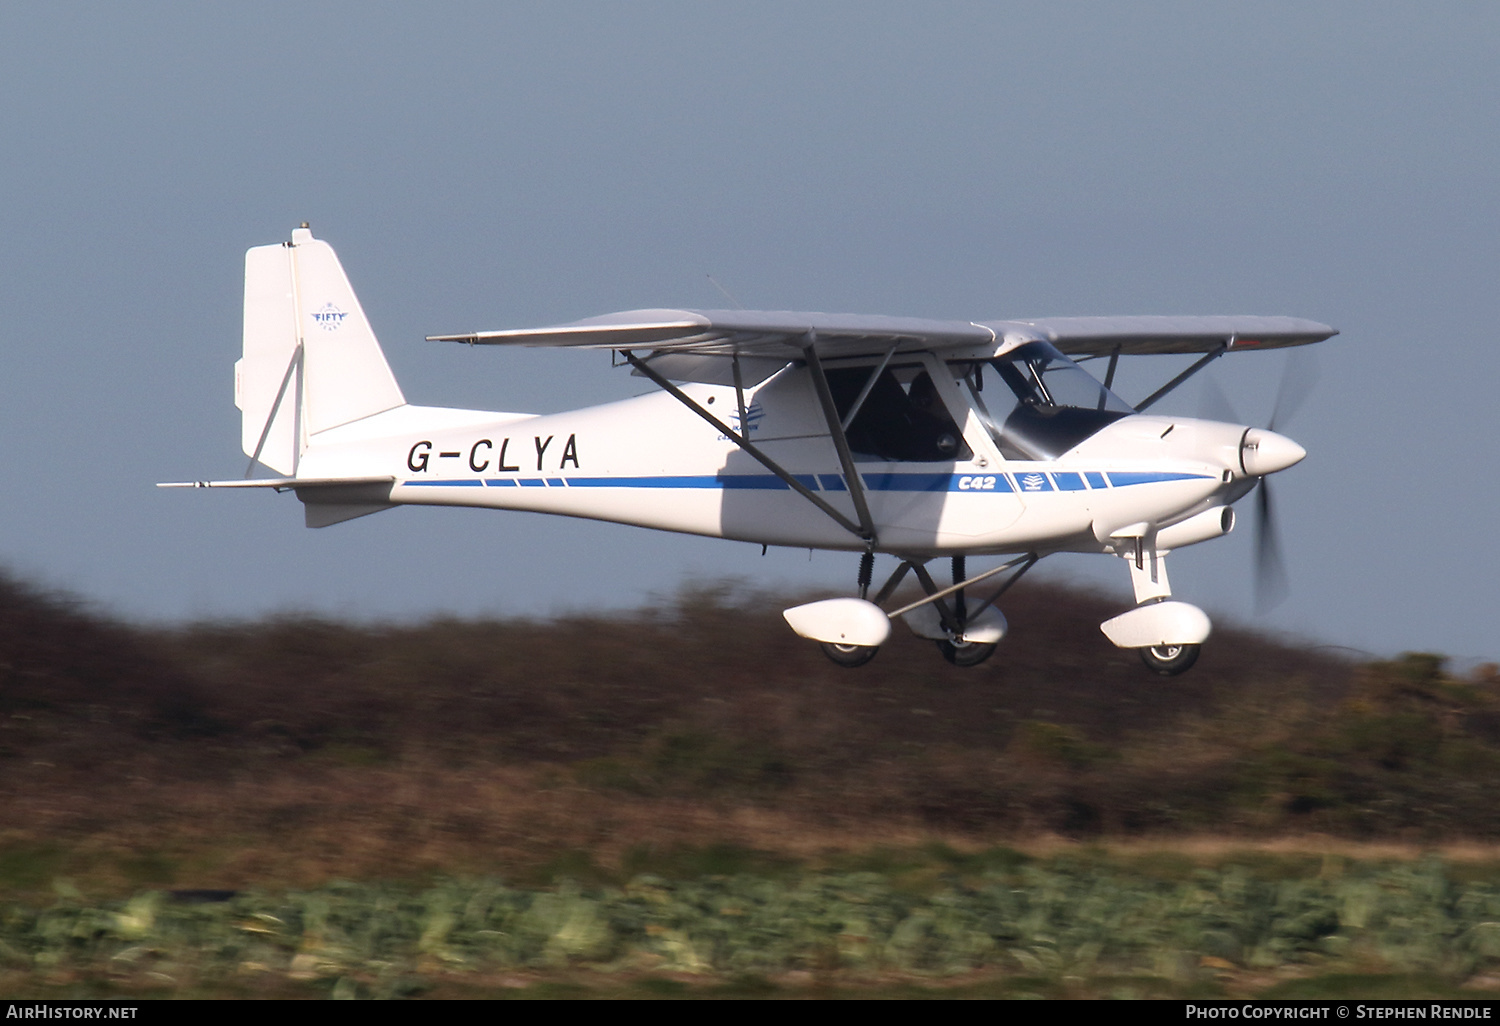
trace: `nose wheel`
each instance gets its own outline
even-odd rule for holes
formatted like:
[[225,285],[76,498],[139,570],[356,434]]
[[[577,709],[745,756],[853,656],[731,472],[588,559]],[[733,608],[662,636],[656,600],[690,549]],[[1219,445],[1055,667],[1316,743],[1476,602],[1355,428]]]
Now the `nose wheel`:
[[1201,646],[1197,644],[1155,646],[1137,649],[1145,666],[1152,671],[1162,676],[1174,676],[1184,673],[1194,665],[1201,651]]

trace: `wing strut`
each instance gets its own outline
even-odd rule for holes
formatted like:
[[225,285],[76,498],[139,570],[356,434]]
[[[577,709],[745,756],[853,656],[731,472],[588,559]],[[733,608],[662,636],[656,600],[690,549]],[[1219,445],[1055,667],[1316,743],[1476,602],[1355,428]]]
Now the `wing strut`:
[[[1105,392],[1112,390],[1113,382],[1121,353],[1121,346],[1117,345],[1111,352],[1104,382],[1104,388]],[[1099,409],[1103,411],[1107,398],[1106,394],[1101,393],[1099,400]]]
[[749,420],[745,401],[743,377],[738,353],[731,356],[731,363],[736,394],[737,409],[741,428],[748,431]]
[[[803,484],[743,436],[729,427],[697,403],[640,359],[630,350],[621,350],[627,361],[644,376],[651,380],[693,412],[722,432],[743,451],[759,462],[795,491],[813,504],[846,530],[873,545],[873,536],[854,523]],[[856,491],[860,486],[856,477],[850,483],[851,494],[863,495]]]
[[811,330],[806,334],[803,350],[815,387],[848,487],[859,521],[858,535],[872,548],[876,543],[876,535],[861,480],[854,465],[844,428],[840,421],[824,369],[816,351],[816,330]]
[[869,376],[857,397],[840,423],[841,428],[846,431],[858,415],[864,403],[874,388],[896,350],[897,346],[893,344],[886,352],[881,361]]
[[[1141,402],[1134,407],[1137,412],[1141,412],[1169,393],[1209,363],[1220,356],[1233,344],[1235,336],[1231,335],[1228,339],[1224,341]],[[1113,370],[1113,362],[1110,367],[1111,374]]]

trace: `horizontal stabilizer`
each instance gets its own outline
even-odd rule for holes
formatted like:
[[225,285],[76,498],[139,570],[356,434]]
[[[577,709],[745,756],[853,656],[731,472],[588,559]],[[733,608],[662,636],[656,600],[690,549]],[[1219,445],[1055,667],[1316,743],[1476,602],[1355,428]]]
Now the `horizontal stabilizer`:
[[272,488],[278,491],[327,488],[341,486],[392,485],[396,479],[391,476],[378,477],[348,478],[280,478],[177,482],[159,483],[158,488]]

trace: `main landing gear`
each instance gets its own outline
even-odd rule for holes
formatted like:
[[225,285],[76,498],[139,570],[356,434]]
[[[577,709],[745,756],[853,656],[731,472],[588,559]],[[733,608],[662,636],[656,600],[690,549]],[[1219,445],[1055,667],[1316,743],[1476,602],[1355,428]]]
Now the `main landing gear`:
[[[940,588],[926,569],[927,559],[905,557],[873,598],[867,598],[872,580],[874,553],[866,552],[860,561],[859,598],[828,599],[784,610],[783,616],[799,635],[819,642],[827,658],[841,666],[854,669],[871,661],[889,636],[891,621],[900,617],[917,636],[933,641],[946,662],[959,667],[976,667],[990,658],[1009,627],[994,602],[1041,558],[1033,552],[969,579],[962,554],[952,558],[952,585]],[[1119,545],[1130,567],[1137,606],[1101,624],[1101,630],[1116,647],[1135,650],[1149,672],[1162,676],[1177,676],[1193,667],[1212,628],[1208,616],[1195,606],[1172,599],[1163,554],[1143,536]],[[888,612],[882,608],[909,572],[917,578],[925,596]],[[1008,572],[1006,579],[981,601],[975,602],[976,585],[987,578]]]
[[[854,668],[868,663],[889,636],[890,622],[899,616],[916,635],[933,641],[946,662],[959,667],[975,667],[990,658],[1009,627],[1003,615],[994,606],[995,601],[1039,559],[1035,553],[1021,557],[969,579],[963,555],[952,557],[952,585],[941,589],[927,572],[925,559],[904,558],[873,598],[867,598],[872,581],[874,554],[868,551],[862,556],[859,573],[859,598],[830,599],[784,610],[783,616],[798,634],[819,642],[826,656],[841,667]],[[909,572],[916,576],[925,596],[887,613],[882,607]],[[1012,571],[1000,586],[978,603],[971,601],[970,587],[1006,571]]]

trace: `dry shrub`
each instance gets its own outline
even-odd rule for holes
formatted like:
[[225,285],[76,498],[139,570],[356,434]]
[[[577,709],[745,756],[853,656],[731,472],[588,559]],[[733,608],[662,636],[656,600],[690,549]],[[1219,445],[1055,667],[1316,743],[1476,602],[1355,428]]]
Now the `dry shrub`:
[[1042,833],[1088,838],[1205,830],[1247,835],[1316,830],[1362,837],[1499,837],[1500,725],[1492,670],[1458,681],[1432,656],[1357,667],[1327,653],[1221,628],[1192,673],[1168,680],[1146,674],[1132,654],[1113,649],[1096,629],[1120,604],[1111,598],[1028,579],[1005,598],[1012,631],[992,661],[970,670],[948,666],[930,643],[897,634],[873,663],[855,672],[834,666],[786,628],[776,610],[793,601],[733,587],[687,590],[675,603],[634,614],[539,621],[445,619],[415,624],[352,624],[293,617],[159,629],[130,628],[0,578],[0,793],[15,812],[6,825],[11,844],[62,844],[68,852],[166,851],[176,874],[333,873],[340,867],[418,871],[449,863],[544,860],[571,849],[620,854],[642,844],[732,842],[792,849],[800,836],[841,843],[893,834],[990,839]]

